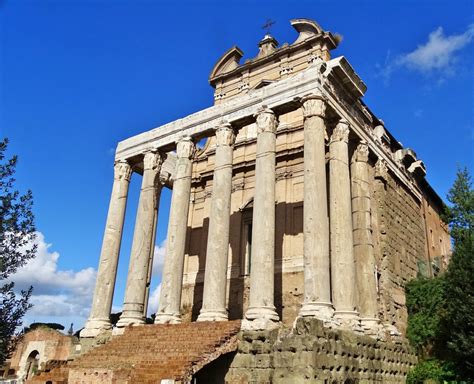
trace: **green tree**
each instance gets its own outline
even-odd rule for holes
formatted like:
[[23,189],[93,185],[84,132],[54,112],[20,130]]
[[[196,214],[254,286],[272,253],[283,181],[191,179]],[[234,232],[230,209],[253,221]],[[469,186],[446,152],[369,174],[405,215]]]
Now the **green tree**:
[[407,336],[411,344],[417,349],[417,353],[424,359],[432,355],[434,349],[438,346],[442,323],[442,317],[444,306],[445,283],[444,276],[432,278],[418,278],[411,281],[405,286],[407,303],[408,321]]
[[445,302],[446,310],[442,320],[446,339],[445,343],[444,358],[452,363],[461,379],[474,378],[474,245],[474,192],[469,171],[465,168],[458,171],[456,180],[448,195],[448,199],[451,204],[447,209],[447,215],[453,240],[454,250],[445,277],[446,284],[445,289]]
[[35,235],[34,217],[32,211],[33,200],[31,190],[22,196],[14,187],[15,180],[14,175],[18,157],[14,156],[8,160],[5,160],[5,154],[8,144],[8,139],[3,139],[0,143],[0,365],[5,361],[10,351],[12,337],[21,325],[23,316],[30,307],[29,300],[32,291],[32,287],[15,295],[13,282],[7,279],[36,254],[36,246],[32,246]]

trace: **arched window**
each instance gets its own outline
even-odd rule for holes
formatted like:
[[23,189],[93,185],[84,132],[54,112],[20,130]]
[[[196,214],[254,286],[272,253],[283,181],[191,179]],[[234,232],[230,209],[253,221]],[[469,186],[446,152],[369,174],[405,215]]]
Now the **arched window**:
[[39,352],[35,350],[31,352],[27,359],[26,367],[26,371],[27,375],[26,374],[26,379],[28,379],[35,375],[38,370],[39,366],[39,356],[40,358]]

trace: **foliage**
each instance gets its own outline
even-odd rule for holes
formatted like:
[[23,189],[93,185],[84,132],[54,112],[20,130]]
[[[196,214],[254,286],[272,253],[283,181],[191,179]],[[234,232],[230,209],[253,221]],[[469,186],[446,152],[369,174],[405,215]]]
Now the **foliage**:
[[448,199],[452,205],[448,210],[450,221],[451,232],[454,242],[454,251],[445,277],[446,283],[445,293],[446,307],[446,313],[443,319],[443,326],[445,330],[446,342],[445,358],[452,362],[462,378],[474,377],[474,243],[474,192],[468,170],[458,170],[458,176],[448,195]]
[[456,181],[448,194],[449,205],[443,218],[449,224],[453,240],[454,250],[445,275],[430,279],[415,279],[406,286],[408,315],[409,313],[407,335],[410,341],[418,350],[421,356],[421,361],[410,374],[408,378],[408,383],[420,383],[428,379],[440,382],[444,380],[469,380],[474,377],[474,245],[473,225],[474,221],[474,193],[469,172],[465,169],[458,170]]
[[15,272],[36,254],[36,247],[31,245],[35,237],[34,217],[32,211],[33,200],[31,190],[22,196],[14,187],[14,175],[18,157],[14,156],[10,160],[5,160],[5,153],[9,141],[5,139],[0,142],[0,282],[0,335],[0,366],[8,356],[12,345],[11,340],[19,326],[21,326],[23,316],[30,307],[29,300],[32,288],[15,295],[14,288],[14,282],[7,281],[8,277]]
[[116,325],[119,320],[122,313],[123,312],[118,312],[116,313],[111,313],[109,317],[110,321],[112,325],[112,326],[116,326]]
[[424,356],[429,355],[436,343],[440,333],[444,299],[445,279],[441,276],[432,279],[420,278],[413,280],[406,285],[406,295],[408,315],[408,321],[407,336],[411,344],[417,349],[418,353]]
[[455,249],[458,242],[465,240],[472,236],[474,228],[474,191],[472,188],[472,184],[471,177],[467,168],[463,169],[458,169],[457,176],[452,188],[450,190],[447,197],[452,206],[446,206],[443,219],[449,224],[451,237],[453,237]]
[[24,332],[24,333],[43,327],[45,327],[60,331],[64,330],[65,328],[62,324],[56,323],[50,323],[34,322],[36,323],[32,323],[29,327],[25,327]]
[[450,381],[454,379],[455,375],[448,365],[436,359],[430,359],[421,362],[416,365],[414,369],[410,371],[407,377],[407,384],[424,384],[427,380],[431,380],[437,382],[442,383],[445,381]]

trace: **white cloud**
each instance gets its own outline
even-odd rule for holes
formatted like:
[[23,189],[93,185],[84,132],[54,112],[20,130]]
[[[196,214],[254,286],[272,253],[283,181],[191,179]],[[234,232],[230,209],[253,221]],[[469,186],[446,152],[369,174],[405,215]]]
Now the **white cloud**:
[[161,276],[163,268],[166,248],[166,240],[165,238],[159,245],[155,245],[152,272],[152,276],[157,276],[155,277]]
[[157,312],[161,288],[161,282],[152,292],[149,297],[148,314],[152,314]]
[[88,315],[95,283],[96,275],[95,269],[91,267],[77,271],[71,270],[62,270],[58,268],[59,253],[51,250],[52,244],[46,243],[44,235],[39,231],[35,240],[37,246],[37,256],[16,272],[10,279],[15,282],[15,290],[25,289],[33,285],[33,294],[30,301],[34,306],[27,314],[27,318],[33,318],[37,316],[51,317],[51,322],[60,322],[54,317],[77,317],[86,319]]
[[458,58],[456,53],[469,44],[474,39],[474,24],[470,24],[464,33],[457,35],[445,35],[442,27],[439,27],[428,35],[428,41],[424,44],[420,45],[413,51],[399,56],[392,61],[389,54],[387,57],[385,66],[381,72],[382,76],[387,80],[395,69],[403,67],[427,75],[435,73],[440,75],[443,78],[453,75],[455,72],[455,65]]

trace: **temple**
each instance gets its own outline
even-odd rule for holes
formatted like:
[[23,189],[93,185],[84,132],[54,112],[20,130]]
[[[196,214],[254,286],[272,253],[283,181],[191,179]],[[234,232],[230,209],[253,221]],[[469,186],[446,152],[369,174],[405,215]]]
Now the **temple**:
[[[384,123],[362,100],[367,88],[345,57],[331,57],[341,39],[309,19],[293,19],[290,25],[298,32],[294,43],[281,45],[268,33],[259,43],[257,56],[242,63],[243,52],[236,46],[224,53],[212,70],[208,81],[215,90],[213,106],[120,142],[116,150],[113,185],[90,317],[80,335],[82,340],[95,339],[113,330],[112,343],[138,328],[159,329],[160,324],[199,328],[238,320],[238,341],[231,356],[215,370],[224,371],[225,383],[302,382],[306,374],[310,379],[363,379],[368,381],[403,382],[406,372],[416,360],[404,337],[407,323],[404,284],[419,275],[433,276],[446,266],[450,253],[450,234],[439,216],[444,204],[425,179],[426,167],[413,150],[402,146],[389,131]],[[113,329],[110,318],[130,177],[141,177],[141,187],[121,318]],[[157,326],[145,325],[156,229],[167,224],[168,232],[158,311],[154,320]],[[157,222],[162,188],[173,189],[168,223]],[[328,343],[329,347],[298,350],[285,344],[297,339]],[[377,360],[367,366],[349,359],[356,343],[362,359]],[[273,362],[255,374],[255,359],[266,355]],[[299,368],[303,351],[314,356]],[[260,341],[267,349],[252,350]],[[370,357],[374,350],[382,351],[375,358]],[[286,352],[285,360],[277,357]],[[206,377],[214,377],[209,369]]]

